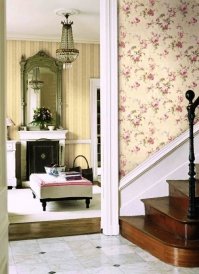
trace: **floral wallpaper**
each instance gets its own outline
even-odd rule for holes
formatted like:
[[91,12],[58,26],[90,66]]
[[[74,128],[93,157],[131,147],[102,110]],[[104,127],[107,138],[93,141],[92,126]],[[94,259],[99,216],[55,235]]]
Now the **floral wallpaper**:
[[119,0],[119,97],[120,159],[120,175],[123,177],[146,159],[152,154],[167,144],[178,136],[188,128],[187,115],[186,107],[188,102],[184,95],[188,89],[193,89],[198,97],[199,95],[199,0],[178,0],[174,1],[162,0]]

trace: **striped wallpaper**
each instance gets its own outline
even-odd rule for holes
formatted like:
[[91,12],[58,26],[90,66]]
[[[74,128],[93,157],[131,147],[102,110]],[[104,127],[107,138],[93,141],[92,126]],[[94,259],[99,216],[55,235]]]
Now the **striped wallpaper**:
[[[90,139],[90,117],[89,82],[90,78],[100,78],[100,65],[99,54],[100,48],[99,44],[75,44],[80,53],[78,59],[73,64],[73,69],[63,70],[63,122],[62,124],[64,128],[69,130],[67,137],[67,139],[76,140],[81,139]],[[7,80],[6,95],[7,99],[6,110],[8,116],[12,118],[16,125],[11,131],[11,139],[18,139],[18,127],[20,126],[21,118],[21,94],[20,71],[20,62],[22,54],[27,58],[35,54],[40,50],[46,51],[50,56],[55,57],[55,53],[59,43],[54,42],[26,41],[8,40],[7,43]],[[72,145],[67,145],[66,152],[66,162],[71,166],[74,157],[79,154],[83,154],[90,160],[90,144],[74,144]]]

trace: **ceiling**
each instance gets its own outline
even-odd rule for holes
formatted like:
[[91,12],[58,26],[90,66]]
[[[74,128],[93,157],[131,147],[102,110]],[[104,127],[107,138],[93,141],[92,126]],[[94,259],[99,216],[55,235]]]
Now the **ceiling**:
[[100,25],[100,21],[99,10],[100,0],[6,0],[6,25],[7,39],[24,40],[49,41],[60,41],[62,24],[61,26],[61,21],[65,20],[65,16],[60,16],[56,14],[56,10],[63,10],[70,11],[76,9],[79,13],[69,17],[69,21],[74,21],[72,26],[73,32],[74,42],[86,42],[99,43],[100,37],[100,33],[99,29]]

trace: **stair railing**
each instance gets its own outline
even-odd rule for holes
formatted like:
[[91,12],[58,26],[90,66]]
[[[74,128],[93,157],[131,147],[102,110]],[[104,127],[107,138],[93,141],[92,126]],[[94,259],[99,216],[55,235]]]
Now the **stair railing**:
[[187,217],[191,219],[193,219],[197,217],[197,207],[195,190],[196,188],[196,181],[195,176],[196,174],[195,169],[195,165],[194,160],[195,162],[194,145],[194,137],[193,130],[195,114],[195,110],[196,108],[199,104],[199,97],[193,102],[194,96],[195,98],[195,94],[192,90],[188,90],[186,93],[186,97],[189,102],[188,106],[187,107],[188,114],[189,128],[189,173],[188,171],[189,179],[189,198],[188,213]]

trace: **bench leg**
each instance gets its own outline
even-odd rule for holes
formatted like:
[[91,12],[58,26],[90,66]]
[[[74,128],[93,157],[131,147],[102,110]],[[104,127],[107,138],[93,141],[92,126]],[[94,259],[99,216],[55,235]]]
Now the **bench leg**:
[[46,211],[46,206],[47,202],[45,201],[41,201],[43,209],[43,211]]
[[90,198],[86,198],[86,208],[89,208],[90,202]]

